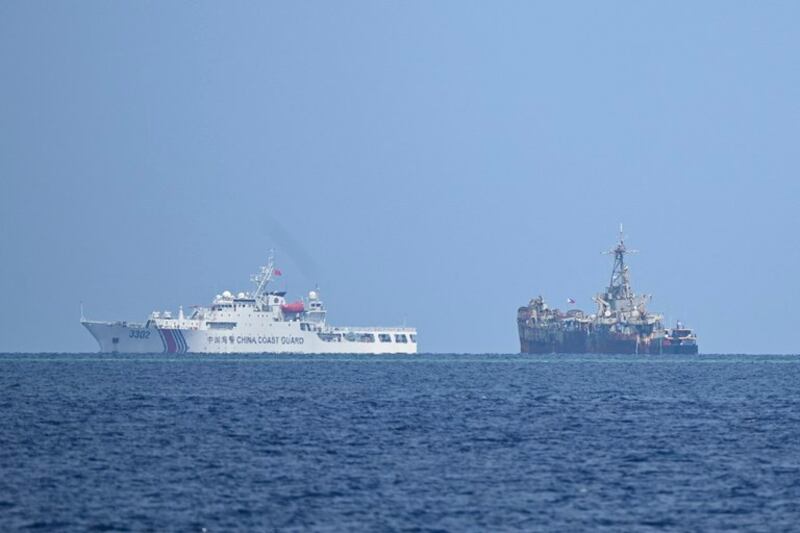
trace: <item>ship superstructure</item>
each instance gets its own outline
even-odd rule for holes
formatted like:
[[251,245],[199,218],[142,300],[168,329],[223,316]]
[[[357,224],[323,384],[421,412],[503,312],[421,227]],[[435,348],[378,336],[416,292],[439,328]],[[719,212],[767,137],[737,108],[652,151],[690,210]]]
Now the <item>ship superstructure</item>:
[[613,353],[625,354],[648,353],[676,353],[695,354],[698,350],[696,337],[693,331],[678,323],[677,328],[667,329],[663,327],[663,316],[648,311],[647,306],[651,299],[651,295],[636,295],[631,287],[628,268],[625,262],[625,256],[636,251],[627,249],[621,227],[619,241],[608,254],[613,255],[614,261],[610,281],[604,292],[592,298],[598,307],[591,315],[575,308],[564,312],[558,309],[550,309],[541,296],[531,300],[528,306],[519,308],[517,318],[522,353]]
[[226,291],[216,295],[209,307],[196,306],[188,316],[180,307],[176,317],[170,312],[154,311],[144,323],[90,321],[81,317],[81,322],[97,340],[101,352],[117,353],[329,353],[367,354],[396,353],[412,354],[417,352],[417,335],[415,327],[337,327],[327,324],[327,312],[318,289],[310,291],[305,299],[288,302],[284,291],[269,290],[268,286],[279,271],[275,269],[274,256],[270,254],[269,260],[252,279],[256,287],[255,291],[234,293]]

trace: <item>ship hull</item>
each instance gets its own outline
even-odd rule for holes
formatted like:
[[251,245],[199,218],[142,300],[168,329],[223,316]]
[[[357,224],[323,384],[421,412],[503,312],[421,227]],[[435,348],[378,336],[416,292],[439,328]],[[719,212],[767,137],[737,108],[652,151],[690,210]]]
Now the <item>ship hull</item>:
[[698,346],[695,344],[686,344],[678,345],[672,344],[674,345],[666,345],[662,347],[662,352],[660,352],[664,354],[683,355],[694,355],[698,354]]
[[592,332],[559,330],[554,328],[535,328],[520,326],[520,347],[521,353],[528,354],[661,354],[679,354],[692,355],[698,353],[698,348],[696,344],[677,344],[665,342],[662,337],[643,339],[630,335],[605,334]]
[[[133,354],[140,353],[165,353],[169,354],[200,353],[213,354],[242,353],[263,354],[413,354],[417,353],[417,344],[410,337],[416,330],[403,328],[332,328],[321,333],[301,330],[299,322],[276,322],[263,328],[237,328],[225,330],[200,329],[162,328],[119,322],[101,322],[85,321],[81,322],[97,341],[101,352]],[[374,341],[349,340],[349,331],[372,334]],[[388,334],[391,338],[390,342],[381,342],[378,338],[378,332]],[[396,342],[397,335],[406,337],[406,342]]]

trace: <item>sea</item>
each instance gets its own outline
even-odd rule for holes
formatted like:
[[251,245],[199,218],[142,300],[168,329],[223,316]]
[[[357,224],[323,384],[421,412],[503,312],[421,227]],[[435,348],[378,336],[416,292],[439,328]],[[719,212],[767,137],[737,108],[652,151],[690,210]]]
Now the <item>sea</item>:
[[252,356],[45,354],[0,354],[0,530],[5,531],[156,531],[217,532],[240,531],[698,531],[800,531],[800,357],[791,355],[611,356],[454,355],[381,356]]

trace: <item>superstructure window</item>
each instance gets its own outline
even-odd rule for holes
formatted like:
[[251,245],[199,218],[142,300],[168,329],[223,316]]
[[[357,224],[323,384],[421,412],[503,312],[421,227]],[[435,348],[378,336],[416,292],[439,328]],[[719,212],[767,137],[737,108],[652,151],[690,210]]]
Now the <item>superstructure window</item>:
[[235,322],[209,322],[208,325],[210,329],[233,329],[237,326]]
[[381,343],[382,342],[391,342],[391,336],[388,334],[379,334],[378,337]]
[[416,343],[417,342],[416,335],[417,334],[410,334],[409,336],[412,343]]
[[395,337],[395,342],[400,343],[406,343],[408,342],[407,338],[405,334],[396,334]]

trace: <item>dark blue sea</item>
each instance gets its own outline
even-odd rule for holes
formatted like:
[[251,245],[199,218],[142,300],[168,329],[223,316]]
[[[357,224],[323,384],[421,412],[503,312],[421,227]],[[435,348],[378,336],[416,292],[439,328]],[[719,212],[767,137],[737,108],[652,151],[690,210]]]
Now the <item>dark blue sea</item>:
[[424,355],[409,357],[339,356],[119,356],[63,355],[0,355],[0,528],[4,531],[516,531],[799,531],[800,523],[800,356],[617,356]]

